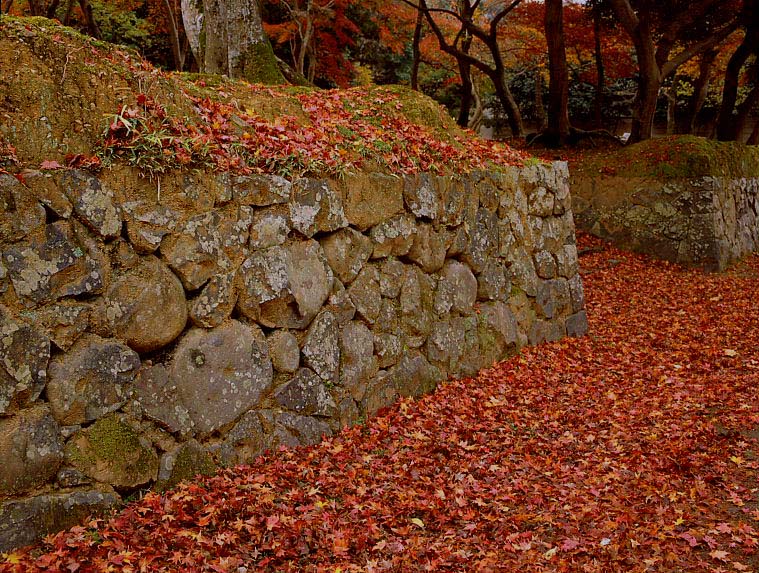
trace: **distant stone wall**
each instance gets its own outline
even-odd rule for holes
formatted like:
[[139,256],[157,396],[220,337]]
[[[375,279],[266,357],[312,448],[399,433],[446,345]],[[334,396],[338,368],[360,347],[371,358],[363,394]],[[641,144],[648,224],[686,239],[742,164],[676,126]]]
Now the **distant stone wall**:
[[666,260],[711,271],[718,271],[749,253],[759,250],[759,178],[702,177],[690,179],[663,179],[598,176],[593,178],[574,178],[572,182],[573,208],[578,228],[611,241],[623,248],[652,254]]
[[314,443],[347,425],[356,424],[401,397],[426,393],[447,377],[468,376],[527,345],[585,333],[587,327],[565,163],[451,177],[362,174],[335,181],[256,175],[168,174],[151,181],[123,168],[96,176],[77,170],[25,174],[24,184],[7,174],[0,179],[0,550],[22,545],[120,501],[122,496],[144,487],[163,488],[217,466],[251,462],[268,448]]

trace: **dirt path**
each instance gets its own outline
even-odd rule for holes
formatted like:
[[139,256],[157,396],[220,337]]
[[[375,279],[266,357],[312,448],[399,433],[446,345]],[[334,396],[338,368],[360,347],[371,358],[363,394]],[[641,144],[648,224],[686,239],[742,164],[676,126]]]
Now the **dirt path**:
[[109,523],[102,521],[58,536],[28,553],[0,557],[0,571],[102,571],[457,571],[669,571],[759,571],[758,441],[759,417],[759,255],[721,275],[705,275],[610,249],[585,237],[579,242],[592,335],[530,349],[471,380],[450,382],[422,400],[402,402],[387,413],[316,447],[270,455],[253,468],[230,470],[211,480],[184,486],[164,496],[150,494]]

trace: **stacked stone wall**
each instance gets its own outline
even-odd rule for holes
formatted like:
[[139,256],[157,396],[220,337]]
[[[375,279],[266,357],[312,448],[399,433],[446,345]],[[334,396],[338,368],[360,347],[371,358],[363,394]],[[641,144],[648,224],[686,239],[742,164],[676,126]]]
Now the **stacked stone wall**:
[[26,174],[23,181],[0,175],[0,551],[21,545],[82,519],[87,513],[117,504],[122,497],[145,487],[163,488],[221,465],[251,463],[266,449],[312,443],[375,414],[398,398],[426,393],[448,377],[468,376],[527,345],[584,333],[587,327],[565,163],[458,176],[359,174],[337,181],[302,178],[291,181],[276,176],[172,173],[150,181],[128,170],[106,171],[97,176],[76,170]]
[[670,261],[711,271],[720,271],[733,262],[759,249],[759,178],[710,177],[686,179],[625,178],[621,177],[576,178],[572,184],[573,208],[578,228],[609,240],[623,248],[651,254]]

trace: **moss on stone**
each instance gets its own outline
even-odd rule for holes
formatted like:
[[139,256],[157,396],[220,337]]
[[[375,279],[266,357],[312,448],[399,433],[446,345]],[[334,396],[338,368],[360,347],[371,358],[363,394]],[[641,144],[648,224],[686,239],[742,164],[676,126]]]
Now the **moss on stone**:
[[217,466],[210,454],[199,445],[187,444],[180,448],[176,455],[173,467],[169,478],[159,482],[155,488],[159,491],[163,491],[171,488],[183,481],[190,480],[198,475],[204,475],[209,476],[214,474],[217,470]]
[[759,146],[749,146],[735,142],[721,142],[695,136],[688,135],[656,138],[626,147],[614,153],[603,153],[593,157],[589,157],[575,168],[573,177],[597,177],[601,174],[626,177],[668,179],[705,177],[706,176],[736,178],[743,177],[759,177]]
[[115,415],[109,415],[98,420],[94,424],[75,435],[66,446],[66,455],[70,462],[78,469],[92,478],[118,486],[130,486],[142,484],[154,478],[157,471],[158,460],[154,451],[142,444],[136,432]]

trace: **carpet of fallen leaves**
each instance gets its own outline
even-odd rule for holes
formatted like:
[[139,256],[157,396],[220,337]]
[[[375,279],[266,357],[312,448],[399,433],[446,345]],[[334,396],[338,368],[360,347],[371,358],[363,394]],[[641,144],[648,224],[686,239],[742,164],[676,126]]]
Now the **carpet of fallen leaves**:
[[268,454],[253,467],[231,469],[161,495],[152,492],[110,521],[101,520],[49,538],[37,547],[5,556],[0,571],[346,571],[712,572],[759,571],[759,511],[757,501],[759,410],[759,256],[754,256],[721,275],[709,275],[619,251],[583,236],[579,243],[592,334],[532,348],[473,379],[446,383],[433,395],[401,402],[382,415],[312,448]]
[[463,172],[521,164],[528,156],[504,144],[479,138],[470,131],[459,130],[454,135],[411,121],[404,116],[405,103],[393,89],[380,86],[342,90],[311,90],[293,95],[272,87],[250,85],[251,92],[275,101],[294,99],[306,118],[283,114],[273,121],[239,108],[238,104],[185,95],[193,104],[200,121],[169,116],[162,105],[143,94],[137,95],[137,105],[124,108],[110,120],[100,153],[105,161],[120,159],[154,173],[187,166],[246,173],[263,172],[287,176],[300,175],[323,175],[336,176],[363,168],[369,163],[380,169],[397,174],[424,172]]

